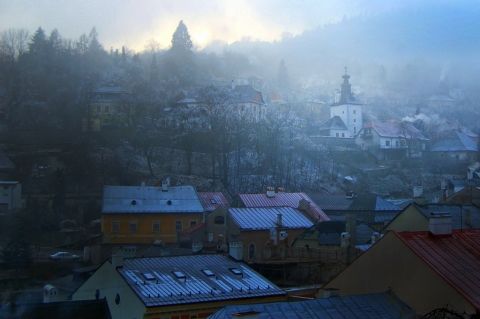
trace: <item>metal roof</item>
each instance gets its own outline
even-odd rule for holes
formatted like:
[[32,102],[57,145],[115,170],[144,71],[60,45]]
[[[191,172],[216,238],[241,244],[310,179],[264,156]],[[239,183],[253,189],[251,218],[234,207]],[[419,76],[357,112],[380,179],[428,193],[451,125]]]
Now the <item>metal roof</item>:
[[299,204],[302,199],[308,201],[310,204],[310,211],[318,219],[322,221],[329,220],[329,218],[322,210],[307,194],[303,193],[296,193],[276,192],[273,197],[268,197],[265,193],[255,194],[239,194],[240,199],[245,207],[284,207],[299,208]]
[[148,307],[205,302],[286,295],[284,291],[244,264],[233,260],[225,256],[217,255],[195,255],[189,256],[126,259],[123,266],[117,270],[144,304]]
[[255,314],[255,318],[262,319],[335,319],[353,318],[358,319],[411,319],[416,318],[415,312],[398,298],[391,293],[378,293],[374,294],[342,296],[299,301],[269,303],[245,305],[236,305],[228,306],[218,311],[209,317],[209,319],[222,319],[240,317],[244,314]]
[[204,209],[196,192],[193,186],[169,186],[167,191],[162,191],[162,187],[146,186],[105,186],[104,188],[102,213],[203,213]]
[[275,226],[277,221],[277,215],[282,213],[282,225],[286,228],[309,228],[314,224],[304,215],[298,210],[290,207],[265,207],[263,208],[230,208],[229,213],[233,221],[243,230],[262,230],[269,229]]
[[395,121],[383,122],[373,121],[365,126],[365,128],[371,128],[376,131],[378,135],[382,137],[395,138],[401,138],[423,140],[428,140],[421,131],[416,128],[412,123],[408,122],[399,122]]
[[209,212],[214,210],[220,207],[227,208],[230,206],[228,201],[223,194],[224,193],[218,192],[198,192],[198,195],[205,210]]
[[420,232],[405,232],[395,233],[405,244],[409,248],[431,268],[435,272],[456,290],[461,294],[478,310],[480,310],[480,230],[454,230],[451,236],[432,236],[428,231]]

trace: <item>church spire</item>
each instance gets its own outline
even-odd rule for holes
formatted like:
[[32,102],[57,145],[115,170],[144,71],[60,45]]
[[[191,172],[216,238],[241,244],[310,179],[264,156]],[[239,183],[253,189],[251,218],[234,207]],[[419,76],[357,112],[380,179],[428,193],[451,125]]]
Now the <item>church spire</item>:
[[347,70],[347,68],[345,65],[345,73],[342,77],[344,81],[343,82],[341,88],[341,92],[339,104],[346,104],[353,101],[354,99],[353,95],[351,91],[351,85],[349,82],[350,75],[349,77]]

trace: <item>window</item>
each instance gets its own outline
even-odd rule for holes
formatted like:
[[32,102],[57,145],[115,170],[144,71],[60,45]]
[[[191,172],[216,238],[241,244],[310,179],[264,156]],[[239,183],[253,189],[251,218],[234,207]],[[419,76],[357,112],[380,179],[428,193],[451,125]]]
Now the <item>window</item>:
[[160,233],[160,221],[154,221],[152,225],[152,229],[153,233]]
[[252,243],[251,242],[248,248],[248,258],[251,260],[255,258],[255,245]]
[[112,233],[119,233],[120,231],[120,222],[118,221],[113,221],[112,224]]
[[137,233],[137,222],[129,222],[129,232],[132,233]]
[[356,119],[353,119],[353,122],[356,123]]
[[356,126],[354,126],[354,133],[356,133],[357,129],[356,131]]
[[214,220],[214,224],[220,225],[224,225],[225,224],[225,220],[224,216],[215,216]]
[[386,140],[385,143],[386,146],[390,146],[390,141],[388,140]]
[[101,111],[101,109],[100,105],[97,105],[96,108],[96,112],[98,115]]
[[108,105],[106,105],[105,108],[105,113],[109,113],[110,109]]
[[339,137],[339,133],[337,131],[336,136],[337,137]]
[[356,110],[353,110],[353,114],[356,114]]
[[342,137],[345,137],[345,133],[342,133]]
[[397,139],[395,142],[395,146],[398,147],[399,147],[399,142]]
[[196,220],[191,220],[190,223],[190,227],[192,228],[196,226],[197,222]]
[[182,231],[182,221],[176,221],[175,226],[176,231]]

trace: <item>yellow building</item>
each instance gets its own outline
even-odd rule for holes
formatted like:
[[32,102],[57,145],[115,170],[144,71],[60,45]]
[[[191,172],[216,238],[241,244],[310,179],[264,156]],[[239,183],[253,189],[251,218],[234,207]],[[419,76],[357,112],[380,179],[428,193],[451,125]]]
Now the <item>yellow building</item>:
[[180,234],[184,231],[197,226],[204,221],[204,209],[193,186],[170,186],[165,183],[160,187],[146,186],[104,186],[102,214],[102,230],[104,243],[119,244],[151,244],[155,242],[168,244],[177,243]]
[[85,300],[106,298],[113,319],[138,319],[142,318],[171,319],[182,319],[205,318],[219,309],[228,305],[274,302],[287,300],[286,293],[282,290],[244,264],[221,255],[196,255],[190,256],[120,259],[113,257],[111,262],[107,261],[72,295],[73,300]]
[[417,314],[425,314],[440,308],[447,308],[458,313],[478,314],[480,310],[480,254],[478,248],[480,244],[480,230],[472,230],[444,232],[445,228],[441,224],[437,224],[440,228],[433,227],[431,232],[389,232],[341,273],[324,286],[318,295],[323,295],[324,291],[337,290],[340,295],[360,294],[381,292],[390,289],[402,300],[415,310]]
[[133,109],[129,99],[130,94],[126,91],[119,87],[113,86],[108,86],[106,87],[101,87],[92,92],[92,97],[88,107],[87,117],[84,122],[84,130],[89,131],[99,131],[107,127],[122,127],[127,125],[129,119],[133,113]]

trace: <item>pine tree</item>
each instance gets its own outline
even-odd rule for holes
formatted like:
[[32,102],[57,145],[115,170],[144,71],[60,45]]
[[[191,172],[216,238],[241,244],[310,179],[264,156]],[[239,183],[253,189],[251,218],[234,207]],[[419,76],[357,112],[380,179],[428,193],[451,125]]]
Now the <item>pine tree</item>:
[[188,30],[186,26],[183,22],[183,20],[181,20],[178,25],[172,37],[172,50],[177,51],[191,51],[193,46]]

